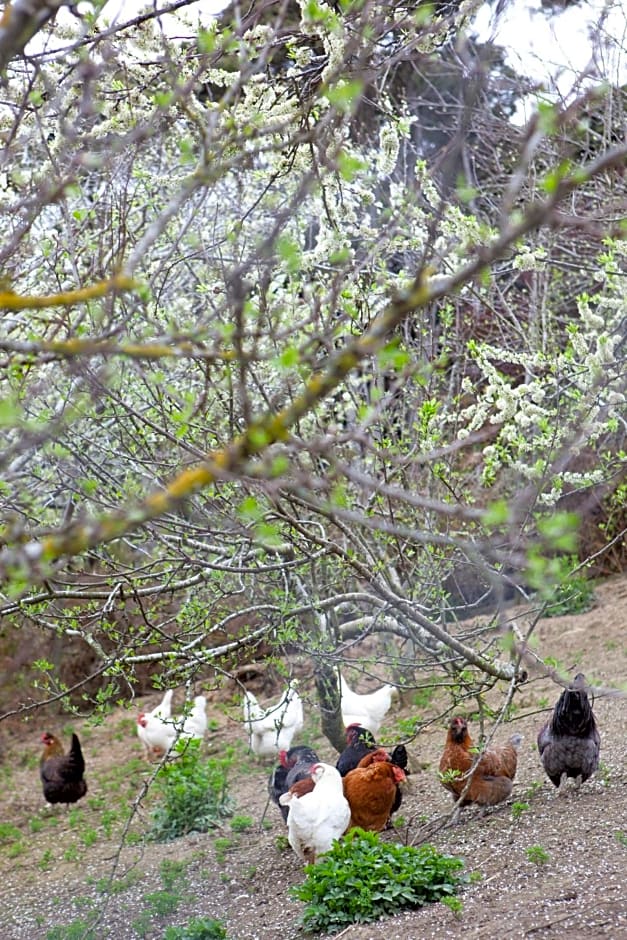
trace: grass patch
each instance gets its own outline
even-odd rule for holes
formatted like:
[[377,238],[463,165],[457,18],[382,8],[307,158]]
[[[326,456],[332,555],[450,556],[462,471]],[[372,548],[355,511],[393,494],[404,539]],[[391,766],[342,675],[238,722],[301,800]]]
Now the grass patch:
[[59,925],[52,928],[46,933],[46,940],[96,940],[97,935],[90,922],[82,919],[77,919],[66,925]]
[[164,859],[160,865],[160,874],[163,888],[156,891],[148,893],[142,896],[147,908],[133,921],[133,927],[141,937],[155,933],[155,921],[176,914],[181,904],[187,900],[186,892],[188,887],[186,873],[188,862]]
[[21,830],[15,826],[9,823],[0,823],[0,843],[9,843],[21,839]]
[[253,827],[254,821],[250,816],[234,816],[230,823],[230,828],[235,832],[243,832]]
[[116,895],[120,894],[136,885],[142,880],[143,876],[138,869],[133,869],[119,879],[112,879],[105,877],[98,879],[95,883],[96,890],[103,894]]

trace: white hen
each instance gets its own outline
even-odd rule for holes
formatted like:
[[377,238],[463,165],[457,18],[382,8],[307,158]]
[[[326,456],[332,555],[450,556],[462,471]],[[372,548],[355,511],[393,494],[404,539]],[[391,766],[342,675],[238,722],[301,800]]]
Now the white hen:
[[149,712],[139,714],[137,721],[137,733],[144,746],[146,758],[160,757],[169,749],[175,738],[176,734],[175,725],[171,718],[171,701],[174,690],[167,690],[164,695],[159,705]]
[[279,799],[280,804],[290,807],[287,821],[288,831],[288,840],[296,855],[306,863],[315,863],[318,856],[331,848],[334,840],[340,838],[348,827],[351,816],[350,806],[344,795],[342,778],[336,768],[324,763],[317,763],[312,769],[312,775],[315,785],[313,791],[298,797],[290,791],[281,795]]
[[345,727],[355,723],[365,727],[376,735],[391,704],[392,695],[397,691],[393,685],[386,684],[373,692],[365,694],[356,693],[349,686],[344,678],[340,673],[341,701],[341,707],[342,717]]
[[253,693],[245,689],[243,706],[245,726],[249,736],[250,747],[254,754],[260,757],[274,757],[280,750],[289,750],[293,737],[303,728],[304,718],[302,701],[296,690],[296,680],[289,685],[279,702],[264,709],[259,704]]
[[202,695],[194,696],[192,708],[185,718],[182,725],[181,732],[181,737],[195,739],[203,741],[207,728],[206,697]]

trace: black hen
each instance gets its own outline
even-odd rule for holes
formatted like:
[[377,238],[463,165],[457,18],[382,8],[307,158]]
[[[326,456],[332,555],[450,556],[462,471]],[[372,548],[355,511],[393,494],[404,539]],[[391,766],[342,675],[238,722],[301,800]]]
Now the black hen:
[[65,755],[61,742],[52,734],[45,732],[41,738],[44,748],[40,761],[40,775],[42,783],[44,799],[51,804],[60,803],[75,803],[87,793],[87,784],[84,778],[85,764],[78,736],[73,733],[69,752]]
[[585,676],[579,672],[575,677],[569,688],[564,690],[555,706],[550,720],[543,726],[538,735],[537,742],[541,760],[550,781],[561,790],[567,777],[575,778],[577,788],[595,772],[599,764],[600,737],[585,686]]
[[[408,754],[405,745],[400,744],[395,746],[389,754],[391,763],[402,769],[407,777],[410,773],[408,766]],[[401,786],[397,785],[395,800],[391,810],[391,814],[397,812],[401,805],[403,793]]]
[[[373,735],[368,729],[358,724],[350,724],[346,730],[347,746],[340,755],[336,763],[336,768],[342,777],[356,768],[364,757],[378,749]],[[403,770],[405,774],[409,774],[407,751],[403,743],[395,746],[389,754],[389,758],[392,763]],[[391,813],[396,812],[401,805],[402,797],[401,787],[397,786],[396,798]]]
[[320,759],[314,750],[306,746],[294,746],[287,751],[283,750],[279,752],[279,763],[274,769],[267,784],[271,800],[280,808],[284,821],[288,820],[289,806],[280,804],[279,800],[280,796],[288,791],[293,784],[300,780],[310,777],[312,766],[318,763]]
[[409,774],[408,765],[408,754],[405,745],[399,744],[394,747],[390,753],[390,758],[391,762],[402,769],[407,774]]
[[346,728],[346,737],[347,745],[340,755],[336,763],[336,768],[342,777],[356,768],[361,760],[368,754],[377,749],[374,737],[368,729],[354,722]]

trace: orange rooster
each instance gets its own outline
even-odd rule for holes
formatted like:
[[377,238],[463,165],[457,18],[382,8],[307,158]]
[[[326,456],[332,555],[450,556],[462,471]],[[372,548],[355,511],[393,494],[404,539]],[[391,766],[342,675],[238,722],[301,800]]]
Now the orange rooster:
[[452,793],[454,800],[458,799],[468,784],[470,769],[475,765],[470,776],[470,784],[464,795],[461,805],[465,806],[474,803],[483,806],[498,804],[510,796],[517,767],[517,750],[523,737],[518,734],[513,735],[507,744],[488,748],[481,753],[473,752],[474,745],[468,731],[466,719],[456,715],[450,722],[446,743],[439,765],[442,785]]
[[87,784],[84,777],[85,764],[78,736],[72,733],[70,750],[66,755],[58,738],[49,732],[45,732],[41,738],[44,748],[40,760],[40,774],[44,797],[50,804],[61,803],[75,803],[87,793]]
[[349,828],[359,827],[365,830],[380,831],[385,828],[397,798],[399,785],[407,779],[403,770],[391,762],[390,757],[384,748],[379,748],[365,756],[354,770],[349,771],[344,778],[344,793],[348,801],[351,811]]

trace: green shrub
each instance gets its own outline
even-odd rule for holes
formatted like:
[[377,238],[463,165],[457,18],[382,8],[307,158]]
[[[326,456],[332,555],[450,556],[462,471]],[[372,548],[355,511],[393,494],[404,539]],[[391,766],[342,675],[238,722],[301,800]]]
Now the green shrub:
[[412,909],[454,895],[459,884],[467,879],[460,873],[464,863],[458,858],[442,855],[430,844],[418,848],[382,842],[375,833],[354,829],[340,842],[335,842],[331,850],[319,859],[318,864],[305,866],[306,882],[291,888],[291,894],[307,904],[302,918],[305,929],[312,932],[326,932],[340,930],[349,924],[372,921],[405,908]]
[[204,832],[218,825],[221,818],[231,814],[231,802],[227,792],[227,772],[231,762],[230,758],[218,759],[203,759],[200,753],[200,741],[186,742],[185,750],[173,761],[161,769],[156,781],[156,792],[161,799],[152,814],[148,837],[154,841],[166,842],[193,831]]
[[586,578],[585,573],[581,571],[571,574],[571,570],[577,566],[577,559],[571,557],[561,560],[560,565],[562,574],[559,582],[550,601],[547,603],[546,616],[551,617],[585,612],[591,609],[596,601],[594,589],[592,582]]
[[166,928],[163,936],[163,940],[227,940],[227,932],[221,921],[200,917],[190,920],[188,924],[183,926],[171,926]]

